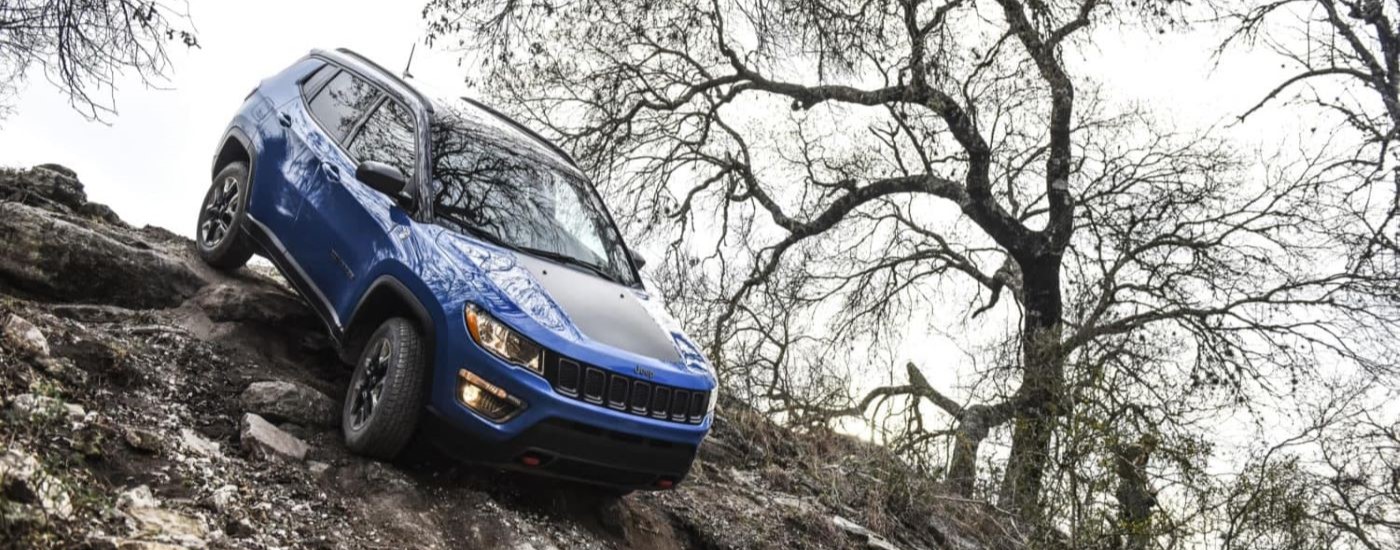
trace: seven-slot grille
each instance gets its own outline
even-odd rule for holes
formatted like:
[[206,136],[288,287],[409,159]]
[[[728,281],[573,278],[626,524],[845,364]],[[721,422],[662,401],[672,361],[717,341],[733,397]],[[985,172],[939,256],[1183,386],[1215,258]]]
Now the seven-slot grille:
[[708,408],[709,392],[688,390],[651,382],[644,379],[617,374],[552,353],[547,353],[545,359],[545,376],[557,393],[599,406],[670,421],[697,424],[702,422]]

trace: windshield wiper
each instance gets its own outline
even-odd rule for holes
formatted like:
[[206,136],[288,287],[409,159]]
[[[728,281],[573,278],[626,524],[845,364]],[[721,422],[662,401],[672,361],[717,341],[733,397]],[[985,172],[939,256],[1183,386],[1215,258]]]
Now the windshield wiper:
[[459,224],[459,226],[466,230],[475,237],[501,247],[520,252],[520,248],[507,242],[499,237],[487,231],[464,224]]
[[552,251],[526,247],[520,247],[516,249],[523,252],[570,265],[583,268],[605,279],[618,284],[624,284],[612,274],[605,270],[602,266],[581,260],[575,257],[557,252]]
[[491,243],[514,251],[526,253],[569,265],[576,266],[587,270],[611,282],[628,286],[613,275],[600,266],[568,255],[553,251],[514,245],[487,231],[464,224],[458,224],[474,236]]

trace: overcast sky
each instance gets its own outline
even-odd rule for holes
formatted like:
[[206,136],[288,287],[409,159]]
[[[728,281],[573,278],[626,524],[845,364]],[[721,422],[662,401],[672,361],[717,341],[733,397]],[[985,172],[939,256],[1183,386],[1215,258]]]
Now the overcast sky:
[[[54,161],[77,171],[92,200],[110,205],[129,224],[161,226],[189,237],[193,232],[198,204],[208,184],[211,157],[223,131],[241,100],[260,81],[316,48],[350,47],[394,70],[402,67],[414,42],[419,44],[413,67],[416,83],[440,92],[466,92],[459,84],[473,67],[458,67],[453,54],[423,48],[422,5],[417,1],[313,0],[296,2],[257,0],[222,2],[191,0],[191,13],[201,47],[193,50],[172,46],[174,71],[164,89],[148,89],[131,80],[115,94],[119,113],[105,125],[84,120],[40,75],[34,75],[15,105],[19,113],[0,123],[0,165],[19,167]],[[1278,62],[1269,55],[1240,54],[1214,68],[1209,51],[1219,39],[1208,31],[1156,33],[1136,27],[1100,34],[1097,51],[1070,65],[1080,73],[1094,75],[1114,101],[1149,105],[1158,116],[1184,130],[1207,128],[1248,108],[1280,80]],[[956,388],[960,377],[954,342],[936,331],[926,337],[910,337],[896,351],[895,362],[914,360],[940,386]],[[1246,145],[1296,135],[1297,121],[1276,110],[1266,111],[1243,126],[1225,129]]]
[[[423,49],[422,4],[413,1],[315,0],[297,2],[257,0],[226,2],[192,0],[190,9],[201,47],[191,50],[172,45],[174,72],[164,89],[146,89],[137,81],[127,81],[115,95],[119,112],[107,126],[82,119],[40,75],[34,75],[16,103],[18,114],[0,123],[0,165],[23,166],[53,161],[77,170],[92,199],[109,205],[130,223],[158,225],[185,235],[192,235],[197,205],[207,184],[210,157],[231,115],[254,84],[316,48],[350,47],[395,70],[402,67],[414,42],[421,43],[412,70],[416,78],[441,91],[456,92],[470,67],[457,67],[455,55]],[[1160,115],[1185,127],[1200,127],[1241,111],[1265,92],[1278,67],[1268,56],[1241,56],[1212,71],[1208,52],[1215,39],[1207,33],[1169,33],[1163,36],[1128,28],[1115,40],[1105,41],[1090,67],[1081,62],[1079,68],[1095,75],[1118,101],[1139,101],[1155,106]],[[1249,134],[1278,135],[1268,119],[1249,124]]]
[[[163,89],[147,89],[132,78],[115,94],[118,113],[107,126],[85,120],[39,75],[34,75],[15,105],[19,113],[0,123],[0,166],[26,166],[48,162],[60,163],[77,171],[92,200],[110,205],[122,218],[136,225],[154,224],[190,237],[193,233],[198,205],[208,184],[210,164],[217,142],[242,99],[256,84],[316,48],[350,47],[397,71],[405,64],[411,46],[422,38],[421,4],[413,1],[225,1],[191,0],[190,9],[201,46],[195,50],[172,44],[173,73]],[[420,44],[413,71],[443,88],[462,80],[453,56],[424,51]]]

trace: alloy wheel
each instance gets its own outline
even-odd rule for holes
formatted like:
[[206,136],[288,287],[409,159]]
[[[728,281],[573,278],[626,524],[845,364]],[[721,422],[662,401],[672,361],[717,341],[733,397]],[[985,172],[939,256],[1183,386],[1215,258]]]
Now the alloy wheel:
[[220,245],[227,236],[232,226],[238,209],[241,192],[236,178],[227,176],[221,185],[217,184],[210,194],[209,198],[204,207],[204,222],[200,225],[201,242],[207,249],[213,249]]
[[383,392],[384,385],[392,355],[392,346],[388,337],[380,339],[376,344],[377,348],[375,352],[366,355],[363,373],[359,378],[352,396],[352,408],[351,412],[352,428],[359,429],[371,418]]

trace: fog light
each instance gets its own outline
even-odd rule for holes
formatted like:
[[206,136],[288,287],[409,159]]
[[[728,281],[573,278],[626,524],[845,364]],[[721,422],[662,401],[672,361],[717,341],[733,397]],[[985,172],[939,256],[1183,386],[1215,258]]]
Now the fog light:
[[523,411],[525,406],[521,400],[509,394],[504,390],[486,381],[472,372],[460,369],[458,397],[461,403],[489,420],[499,423],[508,420]]

